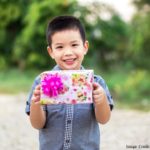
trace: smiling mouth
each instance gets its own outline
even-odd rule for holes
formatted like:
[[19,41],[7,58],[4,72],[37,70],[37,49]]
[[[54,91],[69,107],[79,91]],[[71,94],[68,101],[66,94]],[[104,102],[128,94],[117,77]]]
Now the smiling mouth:
[[73,62],[77,59],[75,58],[71,58],[73,59],[65,59],[64,62]]
[[76,59],[77,58],[73,58],[71,59],[65,59],[64,61],[65,63],[71,65],[69,64],[73,64]]

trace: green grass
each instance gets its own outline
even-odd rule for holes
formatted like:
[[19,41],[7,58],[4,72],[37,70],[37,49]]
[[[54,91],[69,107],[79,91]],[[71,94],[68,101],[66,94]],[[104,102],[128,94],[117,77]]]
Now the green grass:
[[119,69],[121,70],[116,70],[109,72],[101,72],[101,74],[107,83],[110,90],[112,94],[117,107],[121,108],[136,109],[144,111],[150,111],[150,82],[149,75],[150,77],[150,72],[146,70],[123,70]]
[[21,71],[14,69],[12,70],[6,70],[2,72],[0,72],[0,93],[4,93],[15,94],[21,92],[28,92],[31,87],[32,84],[34,79],[38,74],[40,72],[36,71]]
[[[105,72],[97,71],[96,73],[101,75],[105,80],[110,90],[113,97],[115,103],[115,107],[121,108],[136,109],[144,111],[150,111],[150,91],[149,93],[150,86],[150,82],[149,75],[150,77],[150,72],[143,70],[133,70],[129,71],[125,70],[114,70],[116,71]],[[0,72],[0,93],[4,93],[15,94],[22,92],[26,93],[30,90],[34,79],[41,71],[34,70],[20,71],[16,69],[11,69],[13,70],[6,70],[2,72]]]

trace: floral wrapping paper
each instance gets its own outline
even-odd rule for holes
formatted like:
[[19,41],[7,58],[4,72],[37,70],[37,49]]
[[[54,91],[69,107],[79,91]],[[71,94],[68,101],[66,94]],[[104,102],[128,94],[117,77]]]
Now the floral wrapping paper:
[[43,72],[41,75],[41,96],[40,103],[44,105],[47,104],[68,104],[87,103],[92,103],[92,92],[93,74],[93,70],[63,70],[59,71],[51,71]]

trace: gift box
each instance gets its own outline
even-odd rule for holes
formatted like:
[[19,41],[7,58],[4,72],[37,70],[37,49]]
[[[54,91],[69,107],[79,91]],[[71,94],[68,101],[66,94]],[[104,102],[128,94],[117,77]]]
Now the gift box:
[[62,70],[60,71],[51,71],[43,72],[41,75],[41,96],[40,103],[43,104],[68,104],[87,103],[92,103],[92,91],[93,85],[92,87],[93,79],[93,70]]

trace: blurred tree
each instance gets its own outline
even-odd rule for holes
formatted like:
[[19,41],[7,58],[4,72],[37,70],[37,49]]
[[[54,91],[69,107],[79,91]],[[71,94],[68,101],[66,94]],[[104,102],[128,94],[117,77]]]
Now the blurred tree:
[[139,8],[137,9],[141,9],[145,7],[149,7],[150,5],[150,1],[148,0],[133,0],[133,3]]
[[102,4],[98,2],[94,2],[94,3],[87,5],[87,7],[80,8],[80,12],[77,14],[81,17],[79,18],[84,22],[87,33],[87,37],[90,43],[90,50],[88,54],[88,58],[86,58],[86,62],[87,64],[91,64],[91,66],[96,65],[94,66],[105,68],[103,69],[108,69],[114,65],[116,62],[117,64],[121,62],[125,59],[125,55],[128,43],[128,26],[119,16],[115,10],[110,7],[110,6]]
[[[85,6],[79,5],[76,0],[64,0],[66,1],[57,0],[53,1],[49,0],[32,0],[28,1],[24,0],[18,0],[14,1],[2,0],[0,7],[0,18],[5,18],[4,21],[0,23],[0,39],[1,37],[0,45],[2,57],[0,57],[0,61],[3,66],[7,64],[10,66],[17,66],[21,69],[30,68],[47,68],[55,63],[49,58],[46,50],[47,46],[45,34],[47,25],[49,20],[55,16],[62,15],[73,15],[77,17],[82,21],[84,26],[85,26],[87,37],[90,43],[90,49],[88,54],[85,60],[86,65],[94,65],[98,67],[108,68],[111,67],[114,62],[122,62],[125,58],[128,40],[128,26],[110,6],[107,6],[98,2],[90,3]],[[7,11],[11,8],[11,12]]]
[[70,8],[72,8],[75,3],[75,1],[65,1],[57,0],[52,2],[51,0],[45,0],[41,1],[35,0],[29,5],[28,9],[28,13],[23,18],[24,27],[19,35],[18,35],[14,45],[13,52],[13,58],[16,63],[18,63],[19,67],[23,69],[23,68],[28,67],[44,68],[50,66],[46,64],[50,64],[54,63],[50,61],[47,52],[47,46],[46,39],[45,37],[47,24],[49,20],[55,16],[66,14],[70,14],[71,12]]
[[129,44],[130,50],[130,57],[133,61],[137,68],[138,67],[143,68],[150,69],[149,59],[150,57],[150,37],[149,26],[150,28],[150,1],[144,0],[134,0],[134,2],[136,5],[138,9],[138,10],[134,16],[131,22],[131,26],[130,45]]
[[21,28],[22,24],[21,23],[21,19],[23,15],[24,6],[27,2],[24,0],[25,1],[18,0],[14,1],[14,0],[11,1],[5,0],[1,1],[0,2],[0,38],[0,68],[2,68],[7,67],[4,65],[10,64],[12,60],[12,51],[13,43],[15,40],[16,36]]

